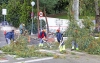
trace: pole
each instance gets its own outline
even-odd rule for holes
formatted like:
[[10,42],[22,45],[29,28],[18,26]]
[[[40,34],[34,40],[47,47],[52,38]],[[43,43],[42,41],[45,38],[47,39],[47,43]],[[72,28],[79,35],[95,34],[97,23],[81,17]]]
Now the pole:
[[31,35],[33,35],[33,5],[32,8],[32,24]]
[[4,27],[6,25],[5,22],[5,14],[4,17]]
[[45,9],[45,5],[44,8],[44,13],[46,21],[47,27],[47,36],[49,32],[49,27],[47,18]]
[[40,27],[42,30],[42,20],[40,20]]
[[40,33],[39,28],[39,23],[40,25],[38,13],[39,11],[39,0],[37,0],[37,15],[38,19],[37,17],[38,24],[37,22],[38,26],[38,38],[39,36],[39,31]]

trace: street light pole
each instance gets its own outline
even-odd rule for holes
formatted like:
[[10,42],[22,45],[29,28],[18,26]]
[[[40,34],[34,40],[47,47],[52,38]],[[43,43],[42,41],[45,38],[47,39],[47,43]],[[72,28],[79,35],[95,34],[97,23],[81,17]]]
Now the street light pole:
[[31,35],[33,35],[33,7],[35,4],[35,2],[33,0],[31,3],[32,7],[32,11],[31,15],[32,19],[32,24]]

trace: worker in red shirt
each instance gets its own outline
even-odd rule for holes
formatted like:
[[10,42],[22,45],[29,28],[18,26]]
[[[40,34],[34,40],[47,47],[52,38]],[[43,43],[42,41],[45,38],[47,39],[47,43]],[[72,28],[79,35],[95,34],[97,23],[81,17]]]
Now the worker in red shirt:
[[45,30],[42,30],[39,35],[40,41],[39,46],[43,46],[43,39],[45,39],[47,35],[46,34]]

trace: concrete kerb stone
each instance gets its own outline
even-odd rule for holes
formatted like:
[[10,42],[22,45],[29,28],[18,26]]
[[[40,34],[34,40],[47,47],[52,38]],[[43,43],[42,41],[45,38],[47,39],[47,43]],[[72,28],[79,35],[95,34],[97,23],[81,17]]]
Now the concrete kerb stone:
[[3,54],[4,52],[0,50],[0,54]]
[[67,52],[76,54],[77,55],[85,55],[87,53],[84,52],[80,52],[72,50],[74,51],[69,50],[71,49],[66,49]]
[[50,53],[60,55],[65,55],[68,53],[69,54],[74,53],[76,55],[82,55],[80,56],[87,54],[83,52],[73,51],[69,50],[71,49],[66,49],[66,53],[67,52],[66,54],[62,54],[58,51],[60,50],[47,50],[41,49],[37,51],[43,52],[47,53],[45,52]]
[[41,49],[39,50],[38,51],[46,53],[50,53],[60,55],[66,55],[64,54],[59,53],[59,51],[57,50],[53,51],[55,50],[47,50]]

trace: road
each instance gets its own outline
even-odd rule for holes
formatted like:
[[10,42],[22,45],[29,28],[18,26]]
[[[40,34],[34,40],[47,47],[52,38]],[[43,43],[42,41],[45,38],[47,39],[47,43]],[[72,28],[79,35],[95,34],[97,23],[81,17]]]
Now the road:
[[0,62],[2,63],[100,63],[100,56],[92,55],[82,53],[84,54],[76,54],[74,55],[69,53],[65,55],[65,58],[59,59],[54,59],[53,57],[39,58],[34,57],[32,58],[14,58],[9,55],[6,55],[9,57],[5,57],[9,60],[8,61],[4,62]]
[[3,33],[4,32],[0,30],[0,47],[7,45],[6,40],[5,42],[5,37]]
[[[67,54],[62,55],[63,58],[64,55],[64,58],[60,59],[62,58],[57,59],[55,59],[52,57],[44,57],[40,58],[36,57],[28,58],[15,58],[15,56],[13,55],[5,55],[1,60],[0,58],[0,63],[100,63],[100,56],[96,55],[90,55],[86,53],[82,52],[72,51],[69,50],[71,49],[66,49],[67,53]],[[2,31],[0,29],[0,47],[7,45],[5,39],[5,38]],[[32,39],[30,43],[31,46],[33,44],[38,45],[39,41]],[[51,54],[53,52],[55,54],[59,54],[57,53],[61,54],[57,51],[54,51],[50,50],[52,51]],[[0,52],[0,55],[4,53]],[[48,51],[50,51],[49,49]],[[47,50],[46,51],[47,53]]]

